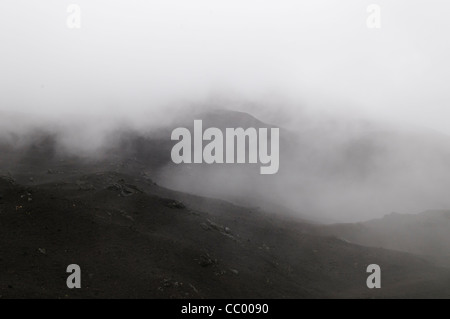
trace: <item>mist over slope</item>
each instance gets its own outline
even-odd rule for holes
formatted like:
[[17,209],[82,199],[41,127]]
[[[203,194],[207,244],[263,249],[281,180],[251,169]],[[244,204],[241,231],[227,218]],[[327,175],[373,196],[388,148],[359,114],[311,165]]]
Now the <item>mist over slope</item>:
[[[431,208],[445,208],[450,206],[445,190],[450,186],[450,138],[443,134],[405,125],[397,128],[382,123],[363,121],[347,121],[337,119],[333,122],[323,121],[321,126],[280,129],[280,168],[276,175],[270,176],[260,176],[257,172],[258,165],[208,165],[204,164],[176,165],[170,162],[160,176],[160,182],[171,188],[257,205],[262,202],[276,203],[313,219],[330,222],[363,220],[381,216],[391,211],[408,212],[418,212]],[[261,123],[248,114],[235,113],[233,117],[217,113],[199,114],[198,118],[205,118],[203,127],[272,127],[272,125]],[[193,123],[186,119],[185,127],[191,127]],[[214,183],[221,179],[224,183]]]
[[404,214],[392,213],[387,215],[382,218],[353,224],[347,223],[318,227],[318,233],[324,235],[331,235],[348,242],[366,246],[377,247],[413,253],[448,267],[450,264],[450,211],[446,210],[436,210],[423,212],[419,214]]
[[329,121],[323,120],[315,125],[295,127],[280,127],[280,169],[275,175],[259,175],[259,164],[174,164],[169,156],[176,141],[169,140],[172,130],[178,127],[185,127],[191,130],[195,119],[203,120],[203,128],[216,127],[222,130],[226,128],[275,127],[279,125],[267,124],[247,113],[224,110],[206,111],[200,108],[190,113],[181,113],[155,125],[148,125],[125,122],[112,122],[96,128],[96,119],[87,119],[86,128],[79,128],[77,123],[72,126],[43,125],[29,126],[28,130],[11,128],[7,133],[2,134],[2,145],[4,156],[0,160],[2,173],[25,174],[21,166],[23,161],[45,173],[57,161],[70,158],[91,165],[110,167],[124,171],[146,171],[160,184],[170,188],[196,194],[215,197],[254,207],[271,205],[298,216],[322,222],[362,221],[383,216],[390,211],[416,213],[429,209],[447,209],[450,205],[446,190],[450,185],[450,138],[443,134],[405,125],[398,127],[379,122],[336,118]]
[[[376,223],[323,226],[309,221],[331,216],[335,219],[346,219],[338,210],[325,210],[320,204],[332,205],[338,196],[352,191],[349,181],[369,192],[376,188],[369,187],[376,174],[393,175],[389,165],[396,164],[413,152],[406,147],[396,148],[408,140],[387,138],[396,135],[391,132],[366,131],[363,135],[359,127],[354,136],[320,134],[323,130],[300,134],[294,130],[281,128],[280,171],[269,178],[259,174],[258,165],[174,165],[169,157],[173,142],[169,138],[173,127],[192,125],[194,119],[202,118],[206,127],[270,127],[250,115],[242,112],[216,111],[194,114],[164,127],[146,131],[127,126],[117,126],[105,135],[99,148],[77,153],[69,150],[73,140],[62,139],[60,131],[48,127],[4,134],[0,147],[4,155],[0,160],[0,238],[0,295],[7,297],[120,297],[217,298],[240,297],[246,298],[385,297],[449,297],[450,274],[444,262],[435,256],[445,253],[449,225],[442,222],[446,214],[436,215],[439,233],[427,217],[423,223],[420,215],[404,227],[403,222]],[[64,267],[75,261],[81,265],[87,275],[85,290],[66,293]],[[423,136],[429,153],[419,155],[405,173],[431,157],[439,164],[446,159],[444,149],[447,139]],[[365,285],[367,264],[378,263],[383,268],[383,290],[369,291]],[[354,193],[354,200],[346,203],[349,210],[357,213],[360,193]],[[329,196],[326,186],[340,182],[342,189],[333,188],[336,197]],[[324,144],[334,148],[322,148],[320,141],[334,139],[340,142]],[[341,162],[323,155],[330,153],[341,154]],[[364,165],[374,157],[383,166]],[[418,190],[409,185],[408,200]],[[373,213],[362,209],[358,219]],[[383,159],[394,159],[388,166]],[[403,198],[399,198],[397,205],[404,205]],[[380,207],[393,203],[386,200]],[[323,192],[314,193],[320,185]],[[304,176],[310,177],[309,183],[305,183]],[[383,198],[381,191],[376,199]]]

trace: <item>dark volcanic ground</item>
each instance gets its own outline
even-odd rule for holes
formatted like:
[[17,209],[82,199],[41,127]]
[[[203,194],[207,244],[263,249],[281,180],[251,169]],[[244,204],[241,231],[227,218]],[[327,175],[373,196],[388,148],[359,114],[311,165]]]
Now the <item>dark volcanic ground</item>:
[[[404,253],[350,244],[332,237],[311,235],[311,225],[272,214],[233,205],[227,202],[174,192],[160,187],[147,178],[108,171],[76,176],[58,175],[58,181],[25,186],[5,177],[0,179],[0,295],[4,298],[70,298],[74,297],[121,298],[244,298],[391,297],[450,297],[450,271],[433,265],[418,257]],[[366,266],[372,263],[378,263],[382,269],[382,289],[370,290],[366,287]],[[69,290],[66,286],[66,266],[74,263],[80,265],[82,272],[82,289]],[[48,179],[55,179],[52,173]]]
[[[124,134],[113,148],[103,150],[104,157],[91,160],[65,155],[57,150],[54,135],[42,133],[34,135],[19,148],[14,138],[1,144],[0,176],[0,298],[344,298],[348,297],[365,298],[417,298],[450,297],[450,271],[444,263],[432,262],[418,251],[400,252],[405,245],[383,248],[382,233],[377,225],[377,241],[368,242],[359,226],[323,226],[288,216],[278,209],[236,206],[226,201],[196,196],[163,188],[153,181],[170,156],[170,146],[160,140]],[[366,285],[366,266],[377,263],[382,269],[382,288],[370,290]],[[66,267],[71,264],[79,264],[82,272],[82,288],[70,290],[66,285]],[[390,238],[395,238],[396,229],[390,227]]]

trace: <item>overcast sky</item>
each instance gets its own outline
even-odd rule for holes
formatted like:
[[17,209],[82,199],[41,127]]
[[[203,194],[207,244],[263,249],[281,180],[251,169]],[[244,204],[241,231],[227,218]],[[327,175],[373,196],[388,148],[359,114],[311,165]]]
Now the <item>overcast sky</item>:
[[[138,114],[146,109],[161,110],[167,103],[201,100],[215,94],[235,94],[251,100],[273,94],[293,101],[291,112],[297,107],[334,109],[345,114],[349,108],[358,108],[361,112],[422,125],[450,133],[450,89],[449,3],[441,0],[398,0],[380,1],[344,0],[274,1],[199,0],[161,1],[139,0],[82,0],[76,1],[50,0],[1,0],[0,8],[0,109],[39,114],[52,114],[98,112],[106,114]],[[372,2],[381,6],[381,29],[370,29],[366,27],[367,8]],[[66,24],[67,8],[73,2],[81,7],[81,29],[69,29]]]

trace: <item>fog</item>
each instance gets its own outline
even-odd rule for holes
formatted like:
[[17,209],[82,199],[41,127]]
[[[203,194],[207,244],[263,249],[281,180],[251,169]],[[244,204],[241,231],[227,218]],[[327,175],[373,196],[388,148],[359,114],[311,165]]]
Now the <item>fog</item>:
[[[366,24],[370,1],[343,0],[293,1],[136,1],[99,0],[59,1],[3,0],[0,5],[0,103],[2,134],[28,132],[40,126],[57,132],[66,151],[99,153],[113,130],[128,127],[147,134],[197,110],[226,109],[247,112],[267,123],[286,128],[289,132],[280,174],[262,184],[245,176],[220,186],[216,182],[228,175],[221,170],[203,176],[197,190],[201,193],[207,189],[231,198],[230,190],[270,201],[296,211],[333,220],[359,220],[382,215],[391,211],[414,212],[429,208],[449,208],[450,202],[446,199],[448,146],[447,142],[450,94],[447,88],[450,79],[449,44],[450,19],[446,16],[450,5],[441,1],[376,1],[381,9],[381,29],[369,29]],[[71,29],[67,27],[68,7],[72,2],[80,6],[81,28]],[[193,180],[172,174],[169,185],[184,190]]]
[[259,100],[271,94],[293,101],[293,113],[300,107],[334,109],[345,112],[350,108],[393,119],[413,122],[449,132],[447,122],[449,94],[445,87],[450,75],[448,57],[450,47],[446,37],[450,22],[446,15],[449,5],[441,1],[378,1],[381,11],[381,29],[370,29],[366,27],[368,1],[282,1],[189,1],[76,1],[81,9],[81,29],[70,29],[66,26],[68,1],[6,1],[0,5],[0,31],[2,36],[0,69],[1,109],[47,114],[81,113],[136,114],[149,109],[160,109],[171,103],[201,100],[212,95],[236,95],[243,98]]

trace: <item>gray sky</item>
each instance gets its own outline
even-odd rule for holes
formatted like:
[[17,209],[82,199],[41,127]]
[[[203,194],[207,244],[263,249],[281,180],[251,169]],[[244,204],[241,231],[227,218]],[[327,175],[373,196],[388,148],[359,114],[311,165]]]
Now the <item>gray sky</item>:
[[[373,1],[349,0],[267,1],[206,0],[174,1],[126,0],[81,0],[77,1],[47,0],[1,0],[0,6],[0,107],[2,111],[14,110],[46,115],[72,113],[131,114],[139,116],[143,110],[161,111],[164,106],[173,102],[201,100],[213,94],[235,94],[251,100],[274,94],[292,101],[290,111],[295,112],[299,106],[313,109],[333,109],[344,114],[355,108],[366,114],[415,123],[450,133],[448,122],[450,115],[450,81],[449,2],[433,0],[405,0]],[[372,3],[381,5],[381,29],[367,29],[367,6]],[[66,26],[67,8],[73,2],[81,7],[81,29],[70,29]]]

